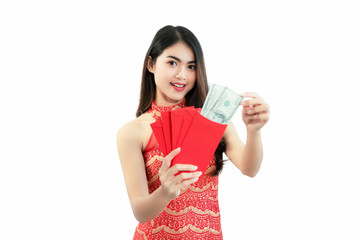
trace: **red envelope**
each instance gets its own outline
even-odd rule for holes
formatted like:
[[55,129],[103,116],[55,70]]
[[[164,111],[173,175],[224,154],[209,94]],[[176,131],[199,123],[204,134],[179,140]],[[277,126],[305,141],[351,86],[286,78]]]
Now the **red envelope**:
[[181,147],[181,151],[172,161],[171,166],[178,163],[185,164],[190,164],[198,166],[197,171],[201,171],[205,173],[210,161],[213,156],[220,141],[227,126],[227,125],[216,123],[202,116],[199,111],[192,107],[189,107],[161,113],[162,117],[161,121],[157,121],[151,124],[152,129],[161,149],[165,156],[177,147]]
[[178,140],[181,132],[183,128],[183,124],[184,120],[183,111],[173,110],[171,114],[171,118],[172,138],[172,148],[174,149],[178,147]]
[[185,109],[181,112],[183,112],[183,116],[184,118],[181,131],[179,137],[178,135],[178,139],[176,147],[180,147],[187,135],[190,127],[192,123],[195,113],[196,115],[196,111],[193,107],[192,109]]
[[194,118],[186,136],[182,144],[180,145],[181,149],[180,153],[172,160],[171,166],[178,163],[185,164],[190,164],[198,166],[197,171],[200,171],[204,174],[210,162],[223,135],[227,125],[214,122],[204,117],[200,113],[196,112]]
[[171,152],[172,150],[172,140],[171,127],[171,111],[161,112],[161,118],[163,129],[163,133],[165,144],[166,152],[162,152],[166,155],[165,156]]

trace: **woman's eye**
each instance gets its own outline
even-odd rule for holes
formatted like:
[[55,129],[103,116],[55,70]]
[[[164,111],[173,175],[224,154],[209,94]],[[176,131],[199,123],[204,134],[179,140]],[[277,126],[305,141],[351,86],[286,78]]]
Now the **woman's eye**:
[[169,61],[168,63],[172,66],[176,66],[176,62],[174,61]]
[[189,65],[189,69],[194,70],[196,69],[196,66],[194,65]]

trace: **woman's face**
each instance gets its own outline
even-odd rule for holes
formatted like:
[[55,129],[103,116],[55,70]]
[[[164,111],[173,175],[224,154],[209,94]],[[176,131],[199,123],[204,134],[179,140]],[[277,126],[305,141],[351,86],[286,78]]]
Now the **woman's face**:
[[[158,57],[154,65],[148,64],[148,70],[154,74],[156,89],[156,97],[155,101],[158,106],[170,106],[181,102],[185,96],[194,86],[196,79],[196,73],[195,58],[192,50],[185,43],[181,41],[165,49]],[[148,63],[151,63],[150,58]]]

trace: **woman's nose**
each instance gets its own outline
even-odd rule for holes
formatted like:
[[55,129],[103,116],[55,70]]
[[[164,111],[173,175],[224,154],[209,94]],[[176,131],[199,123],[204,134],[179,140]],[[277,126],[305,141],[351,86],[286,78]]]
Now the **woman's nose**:
[[177,78],[180,80],[185,80],[186,78],[186,67],[180,67],[178,72],[177,74]]

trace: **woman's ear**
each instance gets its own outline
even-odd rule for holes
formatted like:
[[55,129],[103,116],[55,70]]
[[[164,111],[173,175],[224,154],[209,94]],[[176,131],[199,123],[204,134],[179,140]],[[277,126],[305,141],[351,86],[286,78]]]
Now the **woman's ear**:
[[154,73],[154,66],[153,61],[151,57],[152,56],[149,56],[147,64],[147,68],[149,72]]

